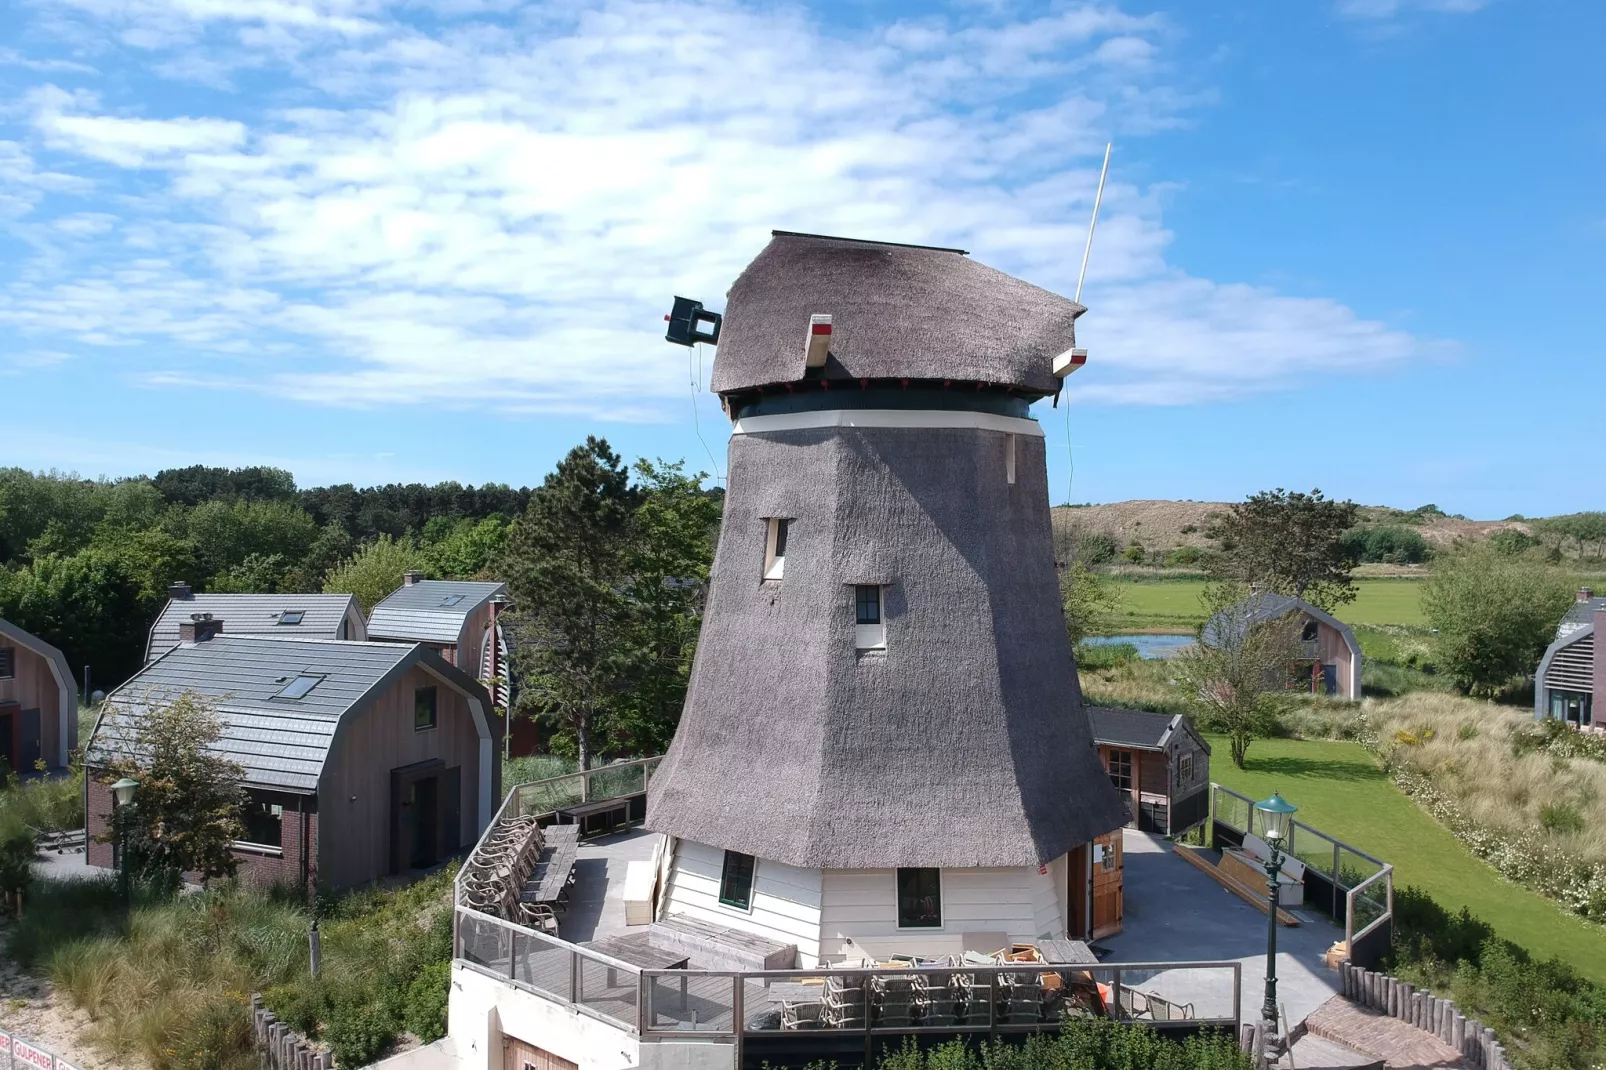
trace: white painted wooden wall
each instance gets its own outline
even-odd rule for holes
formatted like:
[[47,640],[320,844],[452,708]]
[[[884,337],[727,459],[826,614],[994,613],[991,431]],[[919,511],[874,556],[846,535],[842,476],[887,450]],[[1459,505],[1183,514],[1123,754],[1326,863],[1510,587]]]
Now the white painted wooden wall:
[[662,916],[684,914],[752,933],[785,944],[797,945],[800,966],[816,966],[820,952],[821,870],[800,868],[759,858],[755,863],[752,909],[745,911],[718,902],[724,851],[681,839],[677,844],[663,900]]

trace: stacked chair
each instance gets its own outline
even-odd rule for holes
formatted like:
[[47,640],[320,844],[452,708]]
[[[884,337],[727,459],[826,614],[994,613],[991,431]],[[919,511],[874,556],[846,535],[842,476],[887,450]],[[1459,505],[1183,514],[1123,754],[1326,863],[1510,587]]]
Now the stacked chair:
[[545,843],[545,837],[533,817],[516,817],[501,820],[466,862],[462,886],[463,906],[555,935],[559,925],[552,905],[521,902],[521,894],[535,870]]

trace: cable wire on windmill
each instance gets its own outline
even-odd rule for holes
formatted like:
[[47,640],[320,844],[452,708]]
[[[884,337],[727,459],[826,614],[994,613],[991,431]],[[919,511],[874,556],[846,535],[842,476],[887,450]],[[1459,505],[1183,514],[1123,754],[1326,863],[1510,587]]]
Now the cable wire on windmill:
[[[1111,141],[1106,147],[1076,288],[1073,299],[1079,304],[1085,280],[1113,146]],[[1075,348],[1055,359],[1054,372],[1061,380],[1085,364],[1087,356],[1086,349]],[[1069,404],[1068,398],[1065,413],[1065,428],[1068,468],[1066,505],[1070,505],[1074,478],[1074,452],[1072,443]],[[1057,408],[1060,392],[1056,392],[1053,403]]]

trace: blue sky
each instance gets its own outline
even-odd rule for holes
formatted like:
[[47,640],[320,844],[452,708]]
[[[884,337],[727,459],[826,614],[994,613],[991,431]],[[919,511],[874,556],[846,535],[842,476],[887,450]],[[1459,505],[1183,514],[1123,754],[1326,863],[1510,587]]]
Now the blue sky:
[[1104,142],[1116,145],[1081,321],[1091,360],[1070,382],[1070,450],[1062,411],[1045,410],[1053,500],[1225,499],[1281,484],[1407,508],[1428,502],[1477,517],[1601,508],[1597,462],[1583,450],[1606,386],[1597,322],[1606,270],[1606,89],[1596,46],[1606,35],[1606,5],[1506,0],[1312,0],[1297,4],[907,4],[867,0],[828,5],[578,0],[546,6],[487,0],[8,0],[0,38],[0,463],[116,476],[190,463],[283,465],[304,484],[448,479],[534,483],[587,432],[603,434],[621,451],[723,468],[726,425],[688,353],[661,342],[662,314],[676,292],[712,305],[774,227],[968,247],[978,259],[1066,293],[1072,291]]

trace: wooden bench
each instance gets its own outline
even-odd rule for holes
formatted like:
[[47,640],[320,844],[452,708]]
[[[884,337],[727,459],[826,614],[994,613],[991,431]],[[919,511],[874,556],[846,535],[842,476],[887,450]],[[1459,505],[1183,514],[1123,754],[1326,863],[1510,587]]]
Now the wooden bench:
[[[629,820],[630,796],[619,797],[577,804],[557,811],[560,819],[577,827],[582,835],[597,831],[607,832]],[[587,826],[592,819],[604,819],[603,826],[599,831]]]
[[700,966],[716,970],[765,971],[793,969],[796,964],[797,945],[785,945],[742,931],[683,915],[675,915],[662,921],[652,923],[648,930],[648,939],[654,945],[665,949],[682,950],[698,960]]
[[[1239,883],[1252,887],[1258,882],[1263,888],[1267,879],[1267,866],[1271,857],[1271,850],[1263,840],[1251,834],[1245,836],[1241,848],[1224,848],[1220,867],[1224,873]],[[1303,882],[1305,866],[1302,861],[1290,854],[1284,854],[1278,878],[1280,905],[1287,907],[1303,906]]]

